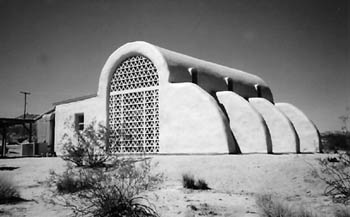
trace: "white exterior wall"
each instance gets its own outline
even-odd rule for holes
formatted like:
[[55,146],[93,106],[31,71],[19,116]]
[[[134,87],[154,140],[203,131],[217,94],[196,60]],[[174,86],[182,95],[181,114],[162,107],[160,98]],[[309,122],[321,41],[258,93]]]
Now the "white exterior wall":
[[56,106],[55,115],[55,150],[57,155],[62,155],[62,140],[65,134],[69,135],[73,139],[74,132],[74,128],[70,128],[74,125],[75,118],[75,114],[80,113],[84,113],[84,125],[91,123],[95,121],[104,125],[105,125],[106,115],[106,111],[103,102],[99,96],[79,101],[62,104]]
[[275,106],[283,113],[287,116],[292,123],[299,137],[300,143],[300,152],[302,153],[309,152],[313,153],[316,152],[320,152],[320,140],[318,132],[315,126],[307,117],[303,112],[294,106],[288,103],[276,103]]
[[113,53],[108,59],[102,70],[99,83],[98,95],[105,102],[101,103],[106,107],[108,106],[108,100],[110,81],[115,69],[122,61],[131,56],[140,55],[144,56],[151,60],[157,69],[159,77],[159,128],[160,136],[159,140],[160,146],[160,153],[231,153],[235,152],[234,145],[234,141],[231,135],[227,119],[220,109],[214,98],[198,86],[191,83],[179,83],[175,84],[169,83],[169,70],[168,65],[163,56],[155,46],[142,42],[136,42],[123,46]]
[[253,109],[249,102],[240,96],[233,92],[227,91],[217,92],[216,94],[220,103],[223,105],[229,118],[230,126],[241,152],[244,153],[270,153],[272,150],[271,139],[265,122],[261,115]]
[[[264,153],[272,151],[276,153],[291,152],[297,152],[299,141],[293,126],[288,119],[272,104],[273,98],[271,91],[264,81],[258,77],[244,72],[193,58],[174,52],[166,50],[144,42],[133,42],[123,46],[110,55],[101,72],[98,89],[96,97],[78,101],[56,105],[56,111],[55,142],[57,155],[61,154],[60,150],[62,137],[66,134],[73,135],[73,130],[68,127],[74,123],[75,113],[84,113],[84,122],[88,124],[95,121],[108,127],[108,107],[111,79],[117,67],[127,58],[140,55],[146,57],[153,63],[157,70],[159,78],[159,134],[160,153],[236,153],[235,137],[243,153],[260,152]],[[234,92],[224,92],[217,95],[226,109],[231,122],[228,119],[213,96],[219,91],[223,91],[231,88]],[[192,79],[189,73],[189,68],[195,68],[198,72],[198,84],[189,83]],[[248,103],[244,98],[257,96],[255,85],[260,87],[262,98],[250,98]],[[228,86],[227,79],[232,79],[232,86]]]
[[299,151],[298,149],[299,145],[299,140],[293,126],[287,117],[282,114],[273,104],[265,99],[261,98],[249,98],[250,103],[262,116],[266,122],[268,128],[271,136],[272,146],[272,153],[295,153]]
[[170,84],[162,86],[160,90],[160,153],[236,153],[235,143],[231,134],[228,121],[226,117],[213,97],[196,85],[191,83],[180,83],[176,84]]

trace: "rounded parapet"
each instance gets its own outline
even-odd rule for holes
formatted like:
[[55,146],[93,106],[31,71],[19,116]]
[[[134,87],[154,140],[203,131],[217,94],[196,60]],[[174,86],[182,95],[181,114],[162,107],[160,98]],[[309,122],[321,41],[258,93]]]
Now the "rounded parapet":
[[292,124],[285,115],[278,110],[273,104],[265,99],[261,98],[249,98],[249,102],[262,116],[266,122],[268,128],[271,136],[272,145],[272,149],[273,153],[294,153],[299,151],[299,140],[294,128]]
[[228,116],[231,130],[242,153],[267,153],[272,151],[270,136],[264,120],[260,114],[253,109],[249,102],[237,94],[233,92],[229,91],[223,91],[221,92],[217,92],[216,94],[219,101],[223,106]]
[[103,98],[108,95],[109,89],[109,82],[113,74],[120,63],[131,56],[144,56],[150,60],[155,66],[159,74],[160,84],[165,83],[170,83],[193,82],[194,78],[192,71],[195,71],[195,83],[210,94],[214,93],[218,91],[223,91],[227,90],[227,85],[225,78],[231,78],[231,87],[233,91],[245,98],[258,96],[254,85],[259,85],[261,88],[261,97],[265,98],[272,102],[273,102],[272,92],[266,83],[258,76],[235,69],[206,61],[162,48],[156,46],[146,42],[139,41],[128,43],[122,46],[110,55],[105,64],[101,72],[98,89],[98,97]]
[[295,106],[288,103],[276,103],[275,105],[281,112],[285,114],[292,123],[298,135],[300,142],[300,152],[305,153],[310,153],[319,152],[320,150],[320,140],[317,128],[305,114]]
[[218,104],[214,98],[202,89],[196,85],[191,83],[178,83],[161,86],[160,94],[160,145],[160,153],[221,153],[237,153],[236,146],[230,130],[228,121],[225,115],[221,110]]
[[132,56],[137,56],[139,55],[147,57],[155,66],[159,73],[159,79],[160,83],[168,82],[169,73],[168,69],[167,64],[163,56],[159,51],[156,46],[145,42],[139,42],[134,42],[128,43],[119,48],[114,52],[110,56],[107,60],[103,68],[99,79],[99,83],[97,96],[102,98],[106,98],[110,90],[110,82],[115,70],[121,62],[128,58]]

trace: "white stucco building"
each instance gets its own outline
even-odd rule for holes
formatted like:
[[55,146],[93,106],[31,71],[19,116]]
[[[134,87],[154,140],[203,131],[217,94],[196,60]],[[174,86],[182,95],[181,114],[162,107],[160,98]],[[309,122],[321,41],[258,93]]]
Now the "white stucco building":
[[111,54],[101,71],[97,94],[76,99],[55,103],[55,151],[60,155],[62,146],[61,141],[63,134],[72,134],[71,129],[65,126],[75,123],[79,129],[83,129],[85,125],[93,121],[104,124],[114,133],[110,139],[111,143],[118,141],[117,151],[121,153],[160,153],[165,154],[188,153],[253,153],[318,152],[320,144],[318,133],[316,128],[304,114],[294,106],[287,103],[274,103],[272,92],[265,82],[257,76],[234,69],[201,60],[161,48],[145,42],[132,42],[124,45]]

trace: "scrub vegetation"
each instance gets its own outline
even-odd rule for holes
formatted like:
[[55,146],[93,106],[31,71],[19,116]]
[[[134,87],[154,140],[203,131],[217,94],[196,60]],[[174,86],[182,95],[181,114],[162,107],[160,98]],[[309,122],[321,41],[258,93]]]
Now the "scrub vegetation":
[[312,213],[312,212],[302,207],[292,207],[288,204],[275,197],[270,194],[265,194],[257,196],[256,201],[257,205],[258,205],[262,212],[262,216],[265,217],[317,217],[317,215]]
[[208,185],[204,179],[196,179],[195,180],[194,175],[186,173],[182,175],[182,179],[183,187],[188,189],[201,190],[209,190],[210,188],[209,189]]
[[350,201],[350,152],[346,152],[335,155],[334,157],[329,157],[324,159],[320,159],[319,161],[321,168],[320,178],[327,184],[327,188],[325,190],[325,194],[331,196],[334,202],[341,203],[348,205]]
[[21,198],[19,192],[17,188],[9,178],[5,176],[1,176],[0,179],[0,204],[14,203],[17,202],[23,201],[25,200]]
[[154,207],[145,196],[145,192],[151,190],[163,181],[163,175],[151,173],[152,164],[150,158],[142,157],[121,157],[106,149],[104,145],[106,140],[106,132],[105,128],[100,128],[97,132],[92,124],[86,127],[84,131],[76,132],[76,136],[78,143],[74,144],[70,139],[64,146],[64,151],[66,155],[62,158],[68,163],[66,169],[61,175],[51,171],[48,182],[52,188],[53,198],[52,202],[61,204],[72,209],[72,216],[97,216],[106,217],[113,216],[117,217],[128,216],[132,217],[141,216],[139,217],[147,216],[151,217],[155,216],[159,216]]
[[78,167],[88,167],[92,168],[99,167],[105,167],[107,162],[113,159],[113,152],[112,154],[113,147],[108,148],[107,150],[106,146],[108,131],[103,125],[97,125],[93,122],[85,126],[84,130],[79,130],[72,126],[71,128],[74,132],[73,138],[66,133],[63,137],[63,159],[72,163]]

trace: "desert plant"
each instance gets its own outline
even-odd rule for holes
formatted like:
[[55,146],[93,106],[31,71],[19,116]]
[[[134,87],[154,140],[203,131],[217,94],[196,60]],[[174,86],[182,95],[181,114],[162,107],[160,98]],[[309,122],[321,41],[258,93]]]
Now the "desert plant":
[[101,125],[98,125],[94,122],[89,123],[91,124],[86,125],[84,129],[80,130],[73,126],[72,127],[74,134],[73,138],[67,134],[64,135],[62,140],[63,146],[63,160],[69,161],[73,163],[79,167],[106,167],[105,163],[110,160],[114,157],[113,152],[112,154],[113,147],[107,148],[107,140],[108,132],[107,128]]
[[321,166],[321,172],[320,177],[327,185],[325,190],[325,194],[332,196],[334,202],[345,203],[345,204],[349,203],[350,199],[350,152],[341,153],[331,158],[318,159]]
[[292,217],[291,211],[290,207],[287,206],[283,204],[279,201],[274,199],[272,195],[268,194],[264,194],[262,195],[257,196],[256,202],[257,204],[260,208],[263,214],[263,216],[270,217]]
[[118,181],[114,182],[113,179],[116,177],[107,175],[105,176],[103,181],[98,182],[97,181],[93,187],[83,191],[80,191],[76,197],[80,199],[78,204],[71,203],[67,205],[73,209],[75,216],[93,216],[102,217],[106,216],[109,217],[140,216],[158,216],[158,214],[149,202],[144,196],[138,194],[142,188],[140,185],[131,185],[131,183],[138,184],[131,181],[133,179]]
[[197,190],[209,190],[210,188],[209,189],[208,185],[204,179],[198,179],[196,180],[192,174],[189,174],[187,173],[182,175],[182,179],[183,187],[185,188]]
[[69,193],[73,193],[89,188],[93,186],[93,180],[92,179],[86,171],[80,168],[74,168],[69,164],[68,164],[66,169],[62,174],[58,174],[52,170],[50,172],[50,177],[48,182],[51,186],[55,186],[58,192],[58,193],[62,194]]
[[204,179],[198,179],[196,184],[197,188],[198,189],[205,190],[209,190],[210,188],[209,189],[208,185]]
[[195,179],[193,175],[191,174],[184,174],[182,175],[182,179],[183,187],[186,188],[191,189],[195,189]]
[[56,199],[55,203],[59,203],[72,209],[74,216],[158,216],[155,210],[143,194],[146,191],[151,189],[163,180],[163,174],[151,174],[151,160],[146,158],[140,158],[124,157],[117,160],[114,165],[106,170],[106,168],[96,167],[92,168],[86,167],[69,167],[61,174],[57,174],[51,171],[51,179],[48,183],[55,187],[52,196]]
[[263,194],[257,196],[256,200],[257,206],[261,209],[263,217],[317,217],[317,215],[316,215],[302,207],[292,207],[287,204],[282,202],[275,197],[270,194]]
[[114,146],[118,146],[118,140],[114,141],[108,149],[106,148],[107,138],[114,139],[112,134],[104,127],[100,125],[98,126],[93,122],[80,131],[75,128],[75,141],[69,135],[65,135],[64,140],[64,155],[63,159],[71,164],[64,173],[58,174],[51,172],[49,185],[54,187],[52,202],[59,203],[72,209],[74,216],[121,216],[158,216],[155,210],[144,195],[144,192],[151,189],[157,184],[163,180],[163,174],[151,174],[151,159],[140,156],[142,158],[130,157],[120,157],[113,152]]
[[18,189],[14,186],[10,179],[4,176],[1,176],[0,179],[0,204],[2,204],[16,202],[23,200],[20,196]]

